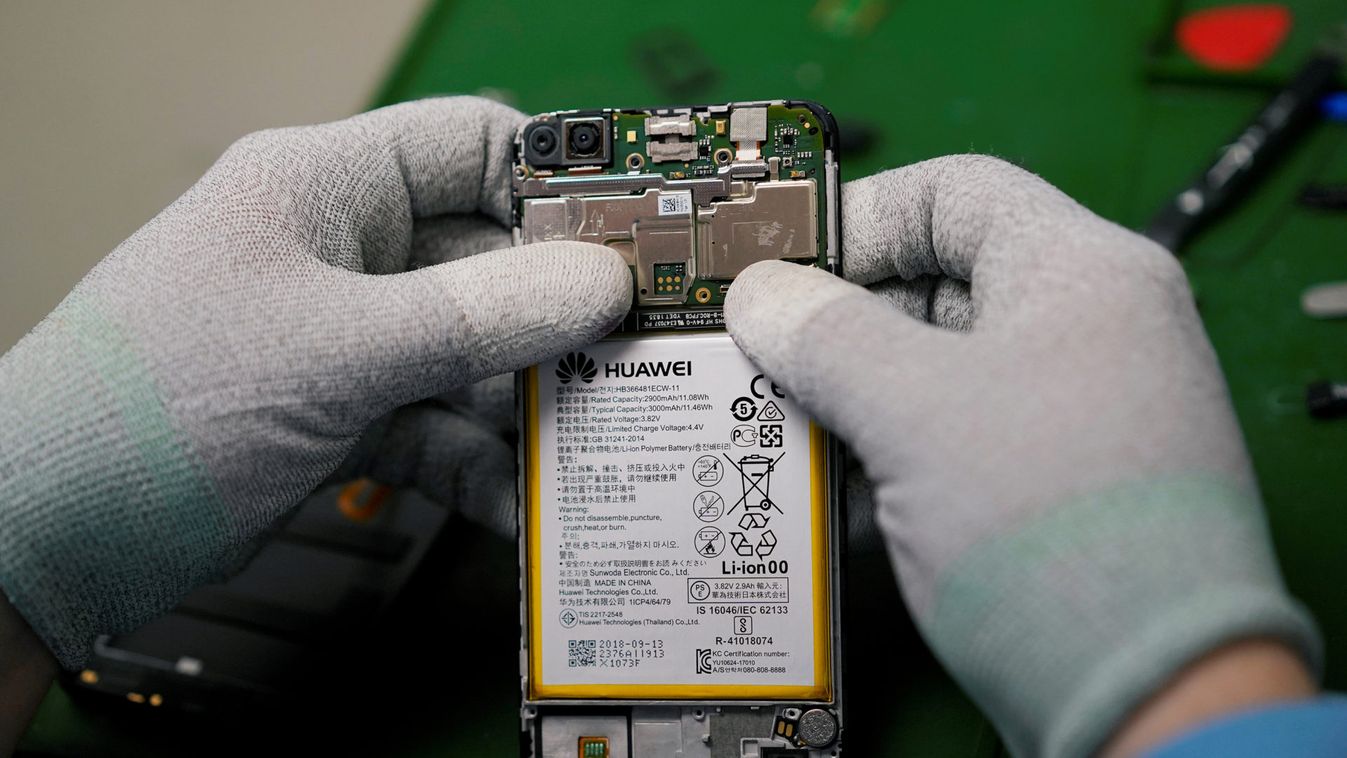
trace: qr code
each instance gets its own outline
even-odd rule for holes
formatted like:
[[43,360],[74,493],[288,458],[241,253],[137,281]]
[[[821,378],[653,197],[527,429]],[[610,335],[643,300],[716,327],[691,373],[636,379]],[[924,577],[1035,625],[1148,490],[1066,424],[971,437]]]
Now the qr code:
[[568,640],[569,667],[591,667],[596,665],[596,653],[597,645],[595,639],[583,640],[573,640]]
[[662,195],[659,199],[659,215],[676,215],[687,214],[691,212],[691,203],[690,194],[678,194]]

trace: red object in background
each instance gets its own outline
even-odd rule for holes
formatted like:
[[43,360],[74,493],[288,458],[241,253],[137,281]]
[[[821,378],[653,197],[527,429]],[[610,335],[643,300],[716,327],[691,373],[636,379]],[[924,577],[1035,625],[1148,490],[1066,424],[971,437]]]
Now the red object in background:
[[1290,9],[1278,4],[1251,4],[1210,8],[1192,12],[1180,19],[1175,29],[1175,35],[1181,49],[1199,63],[1214,70],[1236,72],[1255,70],[1274,54],[1286,37],[1292,24],[1292,15]]

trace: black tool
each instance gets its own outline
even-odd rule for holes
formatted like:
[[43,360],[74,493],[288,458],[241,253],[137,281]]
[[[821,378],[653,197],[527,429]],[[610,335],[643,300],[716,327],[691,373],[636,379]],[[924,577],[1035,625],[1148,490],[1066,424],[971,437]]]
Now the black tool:
[[1344,28],[1338,28],[1333,39],[1321,45],[1285,88],[1276,94],[1257,114],[1251,123],[1218,152],[1212,163],[1188,186],[1167,203],[1146,228],[1143,234],[1175,253],[1203,226],[1228,206],[1312,124],[1317,121],[1319,100],[1336,85],[1344,59],[1342,38],[1347,37]]
[[1305,207],[1318,210],[1333,211],[1340,211],[1347,210],[1347,185],[1339,184],[1310,184],[1302,189],[1297,199],[1298,203]]
[[1342,383],[1327,381],[1318,381],[1306,386],[1306,406],[1311,416],[1321,419],[1332,419],[1347,415],[1347,383]]

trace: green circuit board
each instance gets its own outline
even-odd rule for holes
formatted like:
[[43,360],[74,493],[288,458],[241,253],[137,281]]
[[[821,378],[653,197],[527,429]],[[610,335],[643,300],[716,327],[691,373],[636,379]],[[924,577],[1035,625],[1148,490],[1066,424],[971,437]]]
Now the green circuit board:
[[633,271],[633,312],[647,328],[697,328],[719,325],[719,311],[735,275],[757,260],[780,259],[837,271],[836,128],[829,112],[814,103],[778,101],[679,108],[589,110],[547,113],[535,117],[522,128],[517,139],[514,178],[516,240],[521,243],[574,238],[608,245],[623,254]]

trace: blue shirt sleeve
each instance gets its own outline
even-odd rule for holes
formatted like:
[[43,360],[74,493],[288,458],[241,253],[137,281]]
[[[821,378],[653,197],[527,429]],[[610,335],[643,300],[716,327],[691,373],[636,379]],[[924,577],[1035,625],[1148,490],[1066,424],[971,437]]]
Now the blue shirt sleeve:
[[1256,756],[1296,756],[1302,758],[1340,758],[1347,754],[1347,695],[1326,695],[1314,700],[1279,705],[1238,714],[1204,724],[1193,731],[1187,732],[1148,754],[1149,758],[1192,758],[1221,755],[1225,758],[1252,758]]

